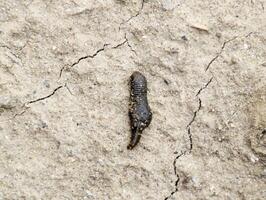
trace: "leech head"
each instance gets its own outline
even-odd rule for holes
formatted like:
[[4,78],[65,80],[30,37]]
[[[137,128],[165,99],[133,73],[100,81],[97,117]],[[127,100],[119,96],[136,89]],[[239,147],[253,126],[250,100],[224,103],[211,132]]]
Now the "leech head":
[[131,75],[130,80],[132,81],[130,82],[140,83],[144,84],[141,86],[147,85],[147,81],[145,77],[146,76],[143,76],[140,72],[136,71]]

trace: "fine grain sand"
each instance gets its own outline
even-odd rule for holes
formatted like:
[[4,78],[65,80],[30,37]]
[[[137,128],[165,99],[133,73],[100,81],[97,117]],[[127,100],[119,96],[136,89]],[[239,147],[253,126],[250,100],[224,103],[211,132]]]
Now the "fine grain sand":
[[[266,196],[266,0],[87,0],[0,0],[0,200],[180,200],[264,200]],[[149,127],[145,130],[138,146],[130,151],[126,149],[130,136],[128,109],[129,90],[128,80],[132,72],[137,70],[144,74],[148,81],[148,98],[153,114],[153,119]]]

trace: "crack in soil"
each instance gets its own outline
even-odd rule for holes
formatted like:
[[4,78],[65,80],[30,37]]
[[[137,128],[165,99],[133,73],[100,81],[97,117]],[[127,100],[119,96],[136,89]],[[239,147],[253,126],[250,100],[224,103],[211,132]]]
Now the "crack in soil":
[[[176,163],[179,158],[183,156],[187,155],[191,153],[193,148],[193,139],[191,131],[191,127],[195,120],[199,111],[201,110],[202,106],[202,101],[200,97],[199,96],[201,92],[207,88],[212,81],[213,79],[213,77],[211,77],[209,81],[200,88],[197,93],[196,96],[198,99],[198,106],[197,110],[194,111],[193,115],[191,120],[186,127],[187,129],[187,133],[189,140],[189,146],[187,150],[183,151],[176,156],[173,163],[174,169],[174,173],[176,177],[175,185],[175,189],[171,192],[169,196],[168,196],[163,200],[167,200],[170,198],[177,192],[178,192],[178,184],[180,180],[180,176],[177,172],[177,170]],[[175,153],[176,155],[176,152]]]
[[[76,61],[70,65],[68,66],[71,68],[79,64],[82,60],[89,59],[89,58],[92,59],[98,55],[100,53],[106,50],[106,47],[110,45],[111,44],[105,43],[102,48],[98,49],[96,52],[91,55],[89,55],[83,56],[77,59],[77,61]],[[116,49],[124,45],[124,44],[128,44],[127,45],[131,50],[133,52],[136,54],[136,52],[129,43],[129,41],[125,33],[124,40],[124,41],[120,43],[118,43],[118,44],[111,47],[111,49]],[[62,76],[64,69],[65,71],[66,66],[63,66],[60,70],[58,81]]]
[[[80,57],[79,59],[70,65],[70,67],[73,67],[80,63],[80,61],[90,58],[91,58],[91,59],[95,57],[101,52],[105,50],[106,46],[110,45],[108,44],[104,44],[102,48],[98,49],[96,52],[91,55],[88,55]],[[63,66],[60,70],[59,76],[59,80],[61,78],[62,74],[66,67],[67,66]]]
[[125,37],[127,45],[134,54],[137,55],[137,53],[130,44],[126,34],[125,33]]
[[[61,85],[54,89],[49,95],[42,97],[38,98],[34,100],[29,101],[23,104],[22,108],[26,108],[25,109],[14,115],[12,119],[13,119],[24,114],[24,113],[30,108],[25,106],[31,104],[38,102],[38,101],[42,101],[53,96],[57,91],[64,87],[66,88],[71,95],[73,95],[66,82],[64,85]],[[104,51],[105,49],[109,44],[104,44],[102,48],[98,49],[94,54],[81,57],[76,61],[70,65],[71,68],[79,64],[82,60],[90,58],[92,59],[97,56],[100,52]],[[133,52],[136,54],[135,50],[133,50],[125,33],[124,40],[124,41],[110,48],[115,49],[116,49],[124,45],[124,44],[128,44],[127,45],[131,50]],[[59,78],[60,79],[65,68],[65,66],[61,68]],[[6,48],[8,47],[3,46]]]
[[49,98],[54,95],[57,91],[63,87],[62,85],[60,86],[58,86],[58,87],[54,89],[52,93],[46,96],[33,100],[26,103],[26,104],[30,104],[35,103],[39,101],[42,101],[48,98]]
[[[22,115],[30,108],[25,106],[31,104],[38,102],[38,101],[42,101],[53,96],[57,91],[64,87],[66,88],[71,95],[73,95],[66,82],[64,85],[61,85],[54,89],[49,95],[32,100],[25,103],[24,104],[22,107],[22,108],[26,108],[20,112],[15,114],[13,117],[14,118]],[[90,58],[92,59],[97,56],[100,52],[104,51],[105,49],[109,44],[104,44],[102,48],[98,49],[96,52],[91,55],[88,55],[81,57],[76,61],[70,65],[71,68],[79,64],[82,60]],[[110,48],[114,49],[118,48],[124,45],[125,44],[127,44],[130,49],[135,53],[137,53],[132,49],[131,45],[130,45],[127,37],[125,33],[124,41]],[[60,79],[65,68],[65,66],[61,68],[59,78]]]
[[236,36],[224,42],[220,50],[217,55],[213,58],[211,60],[208,64],[206,68],[205,67],[205,71],[206,73],[209,69],[212,63],[221,56],[222,52],[223,52],[226,45],[227,44],[233,41],[238,38],[243,37],[247,38],[248,37],[252,35],[253,34],[255,34],[259,32],[254,32],[252,31],[248,33],[248,34],[240,36]]
[[38,98],[34,100],[29,101],[23,104],[21,108],[21,111],[17,113],[11,118],[9,119],[13,119],[24,114],[30,107],[27,107],[27,105],[33,104],[37,102],[42,101],[51,97],[57,93],[61,88],[66,87],[68,89],[67,85],[65,84],[64,86],[62,85],[59,86],[52,91],[53,92],[43,97]]
[[116,49],[122,46],[126,43],[127,43],[127,42],[126,38],[122,43],[117,44],[116,46],[112,47],[112,49]]
[[195,120],[196,117],[198,112],[199,112],[201,108],[202,102],[200,98],[198,98],[198,103],[199,101],[198,107],[196,111],[194,111],[193,115],[192,120],[188,123],[187,128],[191,128],[190,127]]
[[213,78],[212,76],[209,81],[202,87],[200,88],[196,95],[196,96],[200,95],[201,92],[208,87],[208,85],[212,82]]
[[177,178],[175,182],[175,189],[171,192],[169,196],[168,196],[163,200],[167,200],[173,196],[178,190],[178,184],[180,180],[180,177],[178,173],[177,174],[177,170],[176,163],[179,158],[185,155],[185,152],[181,152],[174,160],[173,165],[174,169],[174,173]]
[[[15,114],[12,118],[13,119],[17,117],[18,116],[20,116],[24,114],[29,108],[30,107],[26,107],[24,111],[23,109],[21,112]],[[24,105],[23,107],[25,107]]]
[[111,48],[115,49],[118,48],[120,48],[118,47],[125,45],[123,44],[127,44],[127,45],[134,54],[137,55],[136,51],[134,50],[132,46],[131,46],[127,37],[127,35],[125,32],[124,38],[125,40],[121,43]]
[[133,19],[134,18],[138,17],[141,13],[144,7],[144,0],[142,0],[141,3],[141,7],[140,8],[135,15],[132,16],[126,20],[124,22],[120,23],[119,28],[119,30],[121,30],[121,26],[127,23]]
[[95,53],[91,55],[87,55],[79,58],[77,61],[70,65],[72,66],[69,67],[73,67],[78,64],[79,64],[79,62],[85,59],[89,58],[93,58],[99,54],[101,52],[105,50],[105,47],[109,45],[110,44],[104,44],[102,48],[98,49]]
[[[186,127],[187,127],[187,132],[189,139],[190,144],[188,149],[183,152],[179,153],[175,158],[173,164],[174,168],[174,172],[176,176],[175,187],[175,189],[171,192],[169,196],[168,196],[163,200],[167,200],[170,198],[177,192],[178,192],[178,184],[180,180],[180,176],[177,172],[176,161],[181,157],[187,155],[191,153],[193,148],[193,140],[191,131],[191,127],[196,118],[198,113],[201,109],[202,105],[202,101],[200,97],[199,96],[209,85],[212,81],[214,77],[212,76],[207,83],[202,86],[198,91],[195,96],[198,98],[198,107],[196,111],[194,111],[193,116],[191,120]],[[228,43],[240,37],[241,36],[236,36],[224,42],[219,52],[208,64],[205,70],[206,73],[209,69],[211,65],[222,53],[223,52],[226,45]],[[258,32],[249,32],[249,33],[241,37],[245,37],[246,38]],[[177,154],[177,152],[174,153]]]
[[224,42],[220,50],[217,55],[213,58],[211,60],[208,64],[206,68],[205,67],[205,71],[206,73],[209,69],[211,65],[214,61],[220,57],[227,43],[228,43],[238,38],[238,36],[236,36]]

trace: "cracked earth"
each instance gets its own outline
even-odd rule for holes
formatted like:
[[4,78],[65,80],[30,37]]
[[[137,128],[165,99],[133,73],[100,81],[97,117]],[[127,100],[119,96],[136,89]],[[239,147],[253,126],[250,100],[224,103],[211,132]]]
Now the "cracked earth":
[[[106,0],[94,1],[74,0],[70,1],[14,0],[0,0],[0,200],[41,199],[65,200],[69,199],[144,200],[173,200],[178,199],[195,200],[204,199],[261,200],[266,198],[266,34],[265,0],[206,0],[202,1],[186,0]],[[132,72],[139,70],[147,77],[149,90],[148,97],[153,114],[153,121],[145,131],[139,145],[132,151],[127,150],[130,131],[127,112],[129,95],[128,80]]]

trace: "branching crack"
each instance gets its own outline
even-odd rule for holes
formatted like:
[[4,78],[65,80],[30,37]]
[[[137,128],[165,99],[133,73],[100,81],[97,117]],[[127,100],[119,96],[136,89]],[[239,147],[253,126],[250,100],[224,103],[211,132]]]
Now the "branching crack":
[[237,38],[239,37],[237,36],[235,37],[234,37],[224,42],[220,50],[217,55],[213,58],[211,60],[208,64],[206,68],[205,69],[206,73],[208,71],[211,65],[215,60],[219,58],[223,51],[227,43],[228,43],[236,39]]
[[205,71],[206,73],[209,69],[211,65],[215,60],[219,58],[222,53],[223,52],[226,45],[228,43],[240,37],[244,37],[246,38],[252,35],[253,34],[258,33],[256,32],[250,32],[246,35],[242,36],[236,36],[224,42],[220,50],[217,55],[213,58],[211,60],[208,64],[206,68],[205,67]]
[[[91,55],[88,55],[80,57],[79,59],[70,65],[70,67],[73,67],[80,63],[80,61],[85,60],[83,59],[93,58],[99,54],[101,52],[105,50],[105,48],[110,44],[104,44],[102,48],[98,49],[96,52]],[[60,79],[64,70],[66,67],[65,65],[64,67],[63,67],[60,69],[59,78]]]
[[[171,194],[164,199],[167,200],[173,196],[177,191],[178,193],[178,184],[180,180],[180,175],[178,174],[176,164],[178,159],[181,157],[191,153],[193,148],[193,139],[191,131],[191,127],[195,120],[199,111],[201,110],[202,106],[202,101],[200,97],[199,96],[203,90],[205,90],[213,80],[213,77],[211,77],[207,83],[199,89],[196,95],[196,96],[198,99],[198,107],[194,112],[191,120],[186,127],[187,129],[187,133],[189,140],[189,146],[187,150],[183,151],[176,156],[173,163],[174,171],[174,173],[176,177],[175,185],[175,189],[170,193]],[[175,153],[176,155],[176,152]]]
[[140,8],[135,15],[132,16],[126,20],[124,22],[120,23],[119,28],[120,31],[121,27],[121,26],[127,23],[133,19],[134,18],[140,15],[143,9],[144,5],[144,0],[141,0],[141,7]]
[[129,42],[128,37],[127,39],[127,34],[125,34],[124,39],[125,40],[121,43],[111,48],[115,49],[118,48],[123,45],[126,44],[127,44],[127,45],[134,54],[137,55],[136,51],[133,49]]
[[[165,200],[167,200],[171,197],[179,190],[178,188],[178,184],[180,180],[180,176],[177,172],[177,168],[176,166],[177,160],[181,157],[191,153],[193,149],[193,139],[191,131],[191,127],[193,123],[194,123],[199,111],[201,110],[202,106],[202,101],[200,97],[199,97],[202,92],[209,86],[212,81],[214,77],[212,76],[208,81],[208,82],[201,87],[197,92],[195,96],[198,98],[198,107],[196,111],[194,111],[193,115],[191,120],[186,127],[187,129],[187,133],[189,140],[189,148],[185,150],[185,151],[178,154],[175,158],[173,164],[174,170],[175,176],[176,174],[175,188],[168,197],[165,198]],[[222,53],[223,52],[226,45],[228,43],[241,36],[237,36],[233,38],[224,42],[218,54],[213,58],[211,60],[208,64],[205,70],[206,73],[209,69],[211,65]],[[250,35],[255,33],[256,32],[251,32],[246,35],[243,36],[246,38],[250,36]],[[175,154],[177,154],[176,151]]]
[[33,100],[26,103],[26,104],[30,104],[35,103],[39,101],[41,101],[51,97],[52,96],[60,89],[64,86],[61,86],[63,85],[59,86],[58,87],[54,89],[52,93],[46,96]]
[[134,54],[137,55],[137,53],[136,52],[130,44],[126,34],[125,33],[125,37],[127,45]]
[[[80,57],[79,59],[70,65],[69,65],[71,68],[74,67],[79,64],[82,60],[89,59],[89,58],[92,59],[98,55],[98,54],[106,49],[106,47],[110,45],[111,44],[104,44],[102,48],[98,49],[96,52],[91,55],[88,55]],[[128,38],[126,36],[125,34],[124,41],[110,48],[115,49],[116,49],[124,45],[125,44],[127,44],[135,54],[136,54],[136,53],[129,44]],[[61,68],[60,71],[59,75],[59,79],[61,78],[64,70],[65,70],[66,66],[65,66]]]

